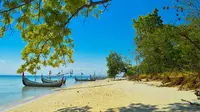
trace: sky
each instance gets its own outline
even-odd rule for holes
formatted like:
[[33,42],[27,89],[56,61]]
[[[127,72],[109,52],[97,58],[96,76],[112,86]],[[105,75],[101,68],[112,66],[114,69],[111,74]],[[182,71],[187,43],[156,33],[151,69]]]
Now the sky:
[[[156,8],[160,10],[158,15],[162,16],[164,23],[172,23],[176,19],[174,11],[166,11],[162,9],[163,6],[172,5],[173,0],[112,0],[111,4],[109,5],[108,10],[103,13],[100,17],[100,19],[95,18],[91,16],[87,19],[84,24],[84,18],[80,17],[74,18],[71,22],[69,26],[72,30],[72,35],[69,37],[73,37],[75,47],[74,50],[74,54],[73,58],[76,62],[73,64],[68,64],[67,67],[55,68],[54,69],[50,67],[42,68],[42,70],[38,71],[38,74],[47,74],[50,69],[55,75],[58,71],[62,70],[66,72],[71,69],[73,69],[75,74],[80,74],[82,70],[83,74],[93,74],[95,70],[97,75],[106,75],[107,68],[106,65],[106,58],[111,50],[123,55],[131,59],[133,65],[135,63],[134,59],[135,53],[135,49],[136,47],[134,43],[135,29],[133,28],[133,24],[132,20],[133,18],[137,19],[140,16],[145,15],[152,12]],[[21,52],[26,44],[20,37],[20,32],[15,30],[15,32],[9,35],[8,34],[0,39],[0,75],[17,75],[16,71],[23,62],[21,59]]]

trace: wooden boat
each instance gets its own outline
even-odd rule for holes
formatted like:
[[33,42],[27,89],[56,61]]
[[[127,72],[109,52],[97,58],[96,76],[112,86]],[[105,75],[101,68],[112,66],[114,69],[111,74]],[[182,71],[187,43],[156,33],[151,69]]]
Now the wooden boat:
[[90,77],[90,79],[85,79],[87,78],[81,79],[80,79],[75,76],[75,80],[78,81],[95,81],[96,79]]
[[[45,78],[42,76],[41,79],[42,82],[45,83],[55,83],[61,81],[59,80],[53,80]],[[66,78],[63,79],[63,84],[65,84],[66,80]]]
[[27,78],[24,77],[24,72],[22,75],[22,82],[25,86],[38,87],[58,87],[62,86],[63,80],[63,78],[61,81],[50,83],[43,83],[32,81]]

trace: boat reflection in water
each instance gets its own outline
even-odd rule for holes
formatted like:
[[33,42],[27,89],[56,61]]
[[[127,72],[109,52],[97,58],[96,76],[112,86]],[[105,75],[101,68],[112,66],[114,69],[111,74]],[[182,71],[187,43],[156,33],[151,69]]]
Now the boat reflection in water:
[[54,87],[50,87],[52,88],[46,87],[32,87],[24,86],[22,89],[21,94],[22,92],[22,98],[25,100],[39,97],[53,92],[58,88]]

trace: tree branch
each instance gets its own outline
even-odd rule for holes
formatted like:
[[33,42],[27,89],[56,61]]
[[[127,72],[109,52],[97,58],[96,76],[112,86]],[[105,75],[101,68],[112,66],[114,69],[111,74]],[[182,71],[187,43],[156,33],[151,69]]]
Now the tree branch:
[[89,9],[87,9],[86,16],[84,20],[83,24],[84,26],[85,22],[89,15]]
[[199,50],[200,50],[200,46],[196,44],[193,40],[189,38],[190,37],[183,33],[182,32],[177,26],[177,28],[179,35],[183,36],[185,39],[186,39],[192,44]]
[[90,0],[90,3],[82,6],[77,9],[68,19],[66,22],[65,22],[63,27],[67,25],[75,15],[77,15],[81,10],[85,8],[89,8],[89,7],[101,4],[104,4],[112,0],[105,0],[93,2],[94,1]]
[[105,12],[107,8],[109,5],[110,4],[103,5],[104,7],[103,13],[104,12]]
[[28,0],[30,1],[26,2],[25,3],[15,7],[11,8],[7,10],[1,11],[0,13],[4,13],[9,12],[13,10],[21,7],[25,5],[29,4],[34,0]]
[[179,33],[180,35],[184,37],[189,41],[191,42],[189,43],[191,43],[199,50],[200,50],[200,46],[199,46],[192,40],[186,35],[181,33]]

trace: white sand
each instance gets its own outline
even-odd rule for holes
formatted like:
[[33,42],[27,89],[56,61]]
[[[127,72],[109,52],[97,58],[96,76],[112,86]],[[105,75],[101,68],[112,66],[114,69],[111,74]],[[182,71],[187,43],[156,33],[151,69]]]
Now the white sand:
[[120,111],[124,112],[141,111],[200,111],[200,107],[193,106],[181,101],[181,99],[192,101],[192,102],[197,101],[196,97],[193,92],[189,91],[178,91],[177,88],[157,87],[151,85],[158,85],[158,82],[151,82],[146,84],[141,82],[142,83],[128,81],[122,80],[124,81],[114,81],[102,80],[104,81],[99,81],[86,83],[81,85],[74,86],[70,88],[65,89],[61,89],[60,91],[54,93],[35,100],[17,107],[13,108],[8,111],[15,112],[52,112],[59,111],[57,112],[80,111],[90,111],[94,112],[107,111]]

